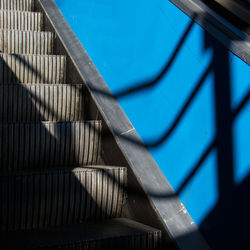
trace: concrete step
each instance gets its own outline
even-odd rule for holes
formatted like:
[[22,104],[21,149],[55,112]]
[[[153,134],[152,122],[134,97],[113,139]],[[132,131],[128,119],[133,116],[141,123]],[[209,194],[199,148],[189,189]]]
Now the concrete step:
[[94,165],[97,163],[100,149],[100,145],[101,121],[88,121],[86,122],[50,122],[28,123],[0,123],[0,170],[6,170],[10,171],[14,170],[31,169],[43,169],[51,167],[81,166],[86,165]]
[[41,171],[26,171],[0,174],[0,203],[2,208],[0,216],[1,224],[1,231],[24,230],[43,228],[68,224],[81,223],[88,220],[98,220],[108,218],[121,216],[122,208],[125,204],[125,198],[124,189],[127,177],[126,168],[121,167],[95,166],[89,167],[70,169],[72,168]]
[[2,52],[12,54],[52,54],[53,52],[53,33],[49,32],[26,31],[12,30],[0,30],[0,52]]
[[4,233],[1,245],[6,248],[13,249],[40,249],[53,250],[51,249],[60,250],[78,249],[87,250],[153,250],[160,249],[161,232],[159,230],[125,218],[118,218],[105,221],[93,223],[88,222],[83,224],[72,226],[66,226],[58,228],[52,228],[44,230]]
[[0,122],[10,122],[53,121],[75,121],[84,119],[84,85],[54,84],[9,84],[7,85],[0,85]]
[[17,10],[26,11],[30,11],[34,10],[34,1],[32,0],[1,0],[0,3],[0,9],[9,10]]
[[43,17],[41,13],[24,11],[16,11],[4,10],[0,10],[0,29],[5,29],[24,30],[28,30],[39,31],[43,29]]
[[45,55],[13,55],[2,53],[0,55],[0,84],[17,83],[52,83],[56,84],[61,83],[65,83],[66,58],[65,56]]

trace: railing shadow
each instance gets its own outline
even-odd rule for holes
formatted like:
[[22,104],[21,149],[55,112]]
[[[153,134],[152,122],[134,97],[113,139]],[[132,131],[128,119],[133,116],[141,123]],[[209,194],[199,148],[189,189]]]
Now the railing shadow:
[[[0,69],[0,94],[1,98],[0,105],[0,177],[1,181],[0,204],[0,230],[5,239],[1,244],[1,247],[7,247],[12,240],[12,233],[2,233],[6,231],[16,231],[20,230],[43,229],[47,227],[52,227],[107,219],[121,216],[125,198],[126,180],[126,172],[122,176],[119,171],[103,166],[98,166],[100,126],[91,125],[82,127],[75,124],[82,121],[85,115],[84,106],[85,88],[74,85],[68,86],[68,91],[62,90],[60,95],[55,91],[59,88],[67,87],[67,85],[51,84],[42,84],[44,93],[39,88],[39,84],[33,83],[23,83],[16,75],[16,64],[13,68],[1,58]],[[20,60],[20,55],[12,55],[17,57],[23,68],[28,68],[30,74],[34,73],[44,80],[43,72],[39,73],[26,60]],[[71,105],[70,97],[77,98],[76,104],[82,106],[77,110],[66,107]],[[80,171],[88,169],[85,173]],[[98,172],[95,176],[94,170]]]
[[154,78],[144,82],[139,82],[133,83],[131,88],[128,88],[124,90],[111,94],[101,90],[102,89],[93,88],[92,86],[91,91],[92,91],[98,94],[112,98],[122,98],[129,95],[135,94],[153,87],[156,86],[167,73],[170,69],[175,60],[184,44],[191,30],[194,25],[194,21],[196,17],[195,15],[193,18],[187,26],[173,52],[170,57],[161,70]]
[[[228,51],[214,39],[209,35],[206,32],[204,38],[205,47],[213,49],[213,57],[211,63],[209,64],[186,100],[183,106],[168,129],[160,137],[153,141],[147,141],[143,144],[135,140],[126,135],[122,135],[117,131],[113,131],[116,135],[123,139],[144,147],[151,148],[157,147],[166,141],[182,121],[184,115],[199,92],[208,75],[213,71],[214,77],[214,92],[216,123],[216,135],[201,155],[197,159],[189,174],[185,178],[175,193],[179,195],[198,171],[212,150],[215,149],[217,153],[217,163],[219,194],[219,200],[216,206],[201,224],[200,229],[214,249],[237,249],[239,242],[249,243],[247,235],[248,230],[247,225],[250,220],[249,215],[243,212],[244,208],[244,202],[247,198],[247,193],[250,187],[249,176],[238,186],[235,186],[233,179],[234,159],[232,129],[233,123],[235,119],[250,100],[250,93],[248,92],[237,107],[233,111],[231,108],[231,94],[230,63]],[[141,83],[136,83],[133,87],[115,94],[114,96],[99,89],[90,89],[95,93],[113,98],[118,98],[134,94],[154,86],[166,75],[179,52],[193,26],[194,22],[192,20],[187,27],[183,35],[165,66],[154,79]],[[40,106],[54,117],[55,121],[66,121],[42,99],[20,84],[21,92],[27,96],[27,104],[39,114],[30,119],[31,122],[48,120],[48,116],[42,116],[36,105]],[[71,175],[66,184],[74,183],[74,191],[78,187],[80,191],[75,193],[71,189],[64,201],[67,206],[74,206],[76,199],[71,197],[79,195],[79,205],[84,200],[88,200],[96,209],[101,206],[95,202],[89,191],[84,188],[79,179],[73,180]],[[67,141],[61,142],[62,132],[55,136],[48,128],[43,128],[45,138],[49,138],[50,143],[54,146],[54,152],[65,152]],[[51,156],[44,153],[44,160],[38,159],[39,168],[45,165],[44,164]],[[168,195],[151,193],[150,196],[165,199],[174,198]],[[13,118],[9,113],[12,108],[8,107],[1,109],[8,111],[6,120],[9,124]],[[79,149],[72,147],[72,157],[79,155]],[[115,178],[111,175],[107,174],[107,178],[110,178],[112,183],[116,183]],[[10,164],[12,155],[8,153],[7,162],[8,167]],[[65,133],[71,138],[75,137],[71,130]],[[31,168],[35,161],[29,160],[27,168]],[[61,208],[62,215],[66,211],[66,218],[69,218],[69,212]],[[7,134],[2,138],[1,145],[5,142],[9,134]],[[36,71],[27,62],[23,62],[32,71]],[[2,146],[0,155],[6,155]],[[97,212],[105,214],[106,208],[101,208],[102,212]],[[18,122],[25,122],[25,118],[19,119]],[[59,155],[53,155],[54,159],[59,158]],[[73,170],[72,165],[65,165]],[[71,198],[75,201],[70,205]],[[13,79],[13,82],[18,82],[18,79]],[[42,217],[39,214],[39,220],[46,217]],[[20,159],[13,161],[17,164]],[[6,207],[1,210],[7,212]],[[76,158],[71,162],[76,163]],[[59,189],[64,189],[63,184]],[[7,220],[12,220],[8,215]],[[56,206],[62,206],[59,202]],[[10,146],[14,149],[14,144]],[[76,221],[80,219],[76,216]],[[12,137],[13,142],[16,139]],[[48,187],[53,189],[52,185]],[[9,141],[6,145],[10,145]],[[45,164],[51,167],[50,164]]]
[[235,159],[233,131],[233,125],[235,120],[250,99],[250,91],[247,92],[236,109],[232,110],[231,68],[229,56],[229,52],[213,38],[205,32],[204,40],[206,48],[211,48],[213,52],[214,95],[215,99],[216,130],[217,132],[215,147],[217,154],[218,195],[219,195],[217,204],[201,224],[200,228],[213,249],[248,249],[250,245],[250,241],[247,235],[248,229],[248,224],[250,221],[250,217],[248,213],[244,213],[244,208],[247,202],[248,192],[250,185],[249,174],[238,187],[235,183],[234,177],[235,163]]
[[[205,80],[211,72],[213,76],[213,81],[216,131],[215,136],[196,160],[195,164],[188,169],[192,169],[176,190],[176,195],[179,195],[195,176],[212,151],[215,150],[217,159],[218,189],[219,199],[217,204],[208,216],[204,220],[201,224],[200,228],[205,237],[211,245],[213,249],[239,249],[237,248],[246,249],[250,246],[250,242],[247,236],[248,229],[247,225],[250,221],[250,216],[244,212],[244,205],[248,196],[248,189],[250,188],[249,175],[238,187],[234,182],[234,176],[235,162],[234,157],[233,124],[242,111],[250,101],[250,91],[247,91],[236,108],[232,109],[231,70],[229,51],[210,35],[204,31],[204,47],[210,49],[213,55],[210,63],[184,103],[183,107],[167,130],[160,137],[153,141],[145,141],[144,144],[132,140],[133,143],[150,148],[158,147],[163,143],[167,141],[170,136],[182,121],[183,116],[198,93]],[[164,68],[154,80],[138,84],[126,90],[114,94],[114,96],[96,89],[90,89],[94,92],[101,95],[119,98],[127,95],[136,93],[143,90],[156,85],[168,71],[181,46],[184,46],[184,42],[193,24],[190,24],[187,29],[172,55],[171,59]],[[177,196],[170,194],[160,194],[150,193],[151,196],[163,199],[175,198]],[[131,137],[124,135],[120,135],[118,131],[115,131],[116,135],[125,140],[131,141]]]

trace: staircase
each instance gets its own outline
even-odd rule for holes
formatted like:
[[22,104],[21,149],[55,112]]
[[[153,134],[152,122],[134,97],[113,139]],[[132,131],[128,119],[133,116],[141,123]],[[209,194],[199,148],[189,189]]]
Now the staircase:
[[0,157],[0,220],[1,234],[0,249],[86,249],[90,250],[109,249],[151,250],[159,249],[161,240],[161,231],[125,217],[127,178],[127,169],[122,166],[109,166],[100,155],[102,139],[102,120],[86,120],[88,110],[87,93],[84,84],[67,82],[66,72],[74,74],[71,70],[67,69],[67,55],[52,54],[56,49],[54,42],[56,38],[54,32],[44,31],[44,17],[42,13],[37,12],[35,0],[0,0]]

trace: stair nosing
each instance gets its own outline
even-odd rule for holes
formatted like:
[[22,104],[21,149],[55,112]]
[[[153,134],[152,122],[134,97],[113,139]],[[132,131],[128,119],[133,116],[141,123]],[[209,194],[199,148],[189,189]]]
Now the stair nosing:
[[59,167],[53,168],[51,167],[47,169],[35,169],[29,168],[31,169],[15,170],[8,171],[4,170],[0,170],[0,177],[20,176],[40,175],[43,174],[63,173],[67,173],[69,172],[74,173],[89,172],[93,172],[113,170],[121,170],[125,171],[125,175],[127,171],[127,168],[122,166],[101,165],[85,165],[83,166],[76,167],[72,166],[72,169],[70,166],[66,167]]

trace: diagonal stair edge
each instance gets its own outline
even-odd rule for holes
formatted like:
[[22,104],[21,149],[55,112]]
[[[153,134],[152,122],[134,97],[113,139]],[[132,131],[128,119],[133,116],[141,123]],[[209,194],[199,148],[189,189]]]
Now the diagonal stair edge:
[[[149,225],[152,225],[163,230],[162,235],[166,243],[174,243],[181,249],[187,250],[190,249],[209,249],[208,245],[180,200],[175,193],[149,152],[144,146],[143,143],[112,93],[92,62],[78,39],[55,4],[53,0],[39,0],[40,6],[47,19],[48,30],[54,30],[60,41],[64,50],[65,50],[79,74],[84,81],[91,95],[92,101],[97,108],[103,120],[107,130],[113,137],[113,142],[108,141],[106,147],[110,148],[112,143],[112,147],[117,146],[117,152],[120,152],[120,160],[129,167],[131,175],[129,182],[133,183],[134,186],[141,195],[145,195],[145,199],[143,203],[145,208],[144,213],[138,208],[139,201],[136,203],[138,196],[129,194],[131,200],[130,205],[139,220]],[[106,149],[105,154],[109,154]],[[163,198],[166,196],[171,198]],[[103,146],[105,151],[105,144]],[[144,205],[148,202],[147,206]],[[135,201],[134,205],[132,201]]]

